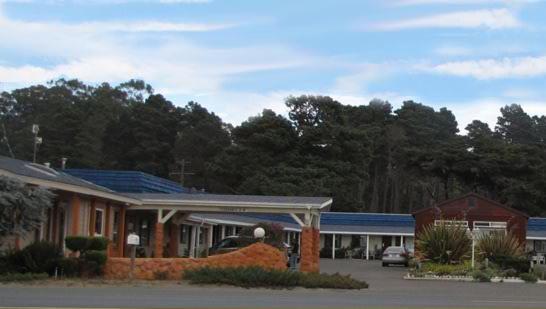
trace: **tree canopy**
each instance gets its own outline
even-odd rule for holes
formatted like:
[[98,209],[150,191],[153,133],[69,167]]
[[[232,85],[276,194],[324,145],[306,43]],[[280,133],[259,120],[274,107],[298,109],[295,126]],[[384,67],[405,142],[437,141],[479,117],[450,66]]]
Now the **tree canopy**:
[[28,186],[21,182],[4,176],[0,176],[0,237],[11,236],[23,236],[27,233],[36,230],[46,218],[46,210],[52,206],[52,202],[53,194],[47,190],[39,187]]
[[[333,211],[406,212],[471,191],[490,197],[533,215],[546,215],[546,116],[530,116],[517,104],[502,107],[495,128],[479,120],[466,124],[458,124],[453,113],[445,108],[437,109],[412,101],[405,101],[397,110],[388,102],[377,99],[358,106],[345,105],[327,96],[304,95],[286,98],[287,116],[267,110],[234,127],[196,102],[190,102],[184,107],[175,105],[142,81],[132,80],[114,87],[108,84],[86,85],[78,80],[60,80],[47,84],[18,89],[0,94],[0,118],[4,136],[1,154],[29,160],[33,157],[31,124],[38,124],[44,141],[38,152],[38,160],[58,167],[62,157],[69,157],[68,167],[138,170],[179,181],[183,177],[186,186],[217,193],[332,196],[334,200]],[[184,162],[185,177],[180,176],[180,162]],[[458,131],[466,126],[467,135]]]

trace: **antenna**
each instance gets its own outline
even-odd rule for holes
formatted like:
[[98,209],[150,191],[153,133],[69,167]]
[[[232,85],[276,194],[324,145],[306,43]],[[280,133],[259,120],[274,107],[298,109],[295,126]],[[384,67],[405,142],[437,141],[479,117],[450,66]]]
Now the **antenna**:
[[170,175],[179,175],[180,179],[179,181],[182,187],[183,185],[184,187],[185,175],[194,175],[194,173],[186,172],[185,171],[185,166],[191,164],[191,162],[184,160],[186,159],[182,159],[176,162],[180,165],[180,171],[178,172],[171,172]]
[[37,153],[38,145],[42,144],[43,140],[42,137],[38,137],[39,129],[39,125],[35,124],[33,124],[32,127],[32,132],[34,135],[34,144],[33,159],[33,163],[36,163],[36,157]]

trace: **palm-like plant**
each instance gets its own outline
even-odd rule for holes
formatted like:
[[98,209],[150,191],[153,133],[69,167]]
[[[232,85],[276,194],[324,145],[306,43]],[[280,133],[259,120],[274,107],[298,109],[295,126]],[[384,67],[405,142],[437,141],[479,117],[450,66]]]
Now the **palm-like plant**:
[[494,259],[498,257],[519,257],[524,254],[523,245],[512,233],[506,233],[503,231],[494,232],[486,233],[482,235],[478,238],[477,249],[479,255],[483,258]]
[[472,242],[468,235],[466,227],[459,225],[450,225],[445,223],[441,223],[437,225],[430,225],[424,228],[422,232],[418,235],[418,239],[416,243],[416,248],[420,255],[426,259],[439,263],[446,264],[457,263],[468,257],[471,250]]

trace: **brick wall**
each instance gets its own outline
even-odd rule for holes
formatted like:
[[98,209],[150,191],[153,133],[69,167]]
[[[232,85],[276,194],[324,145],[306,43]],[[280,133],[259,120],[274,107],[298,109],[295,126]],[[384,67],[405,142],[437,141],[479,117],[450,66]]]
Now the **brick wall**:
[[[168,280],[178,280],[182,278],[182,274],[185,269],[202,267],[206,266],[217,267],[259,266],[272,269],[286,269],[286,258],[283,252],[278,249],[263,243],[257,243],[234,252],[213,256],[206,258],[139,258],[135,260],[135,264],[134,279],[152,280],[156,279],[156,273],[165,272]],[[129,277],[130,265],[130,258],[109,258],[106,264],[104,276],[107,279],[126,279]]]

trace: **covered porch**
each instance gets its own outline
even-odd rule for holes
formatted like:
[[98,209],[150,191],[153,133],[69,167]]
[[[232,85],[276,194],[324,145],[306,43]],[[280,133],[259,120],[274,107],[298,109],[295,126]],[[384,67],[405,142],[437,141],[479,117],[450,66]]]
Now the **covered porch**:
[[191,216],[197,213],[248,213],[289,214],[301,228],[301,270],[307,272],[319,272],[320,230],[320,220],[321,212],[328,211],[332,202],[332,198],[314,197],[249,196],[238,195],[187,194],[135,193],[129,195],[133,198],[140,200],[142,204],[129,207],[126,216],[125,233],[135,233],[140,236],[142,256],[159,258],[168,257],[200,257],[204,255],[215,239],[221,239],[227,236],[236,234],[237,230],[229,230],[224,227],[218,228],[214,222],[198,216]]

